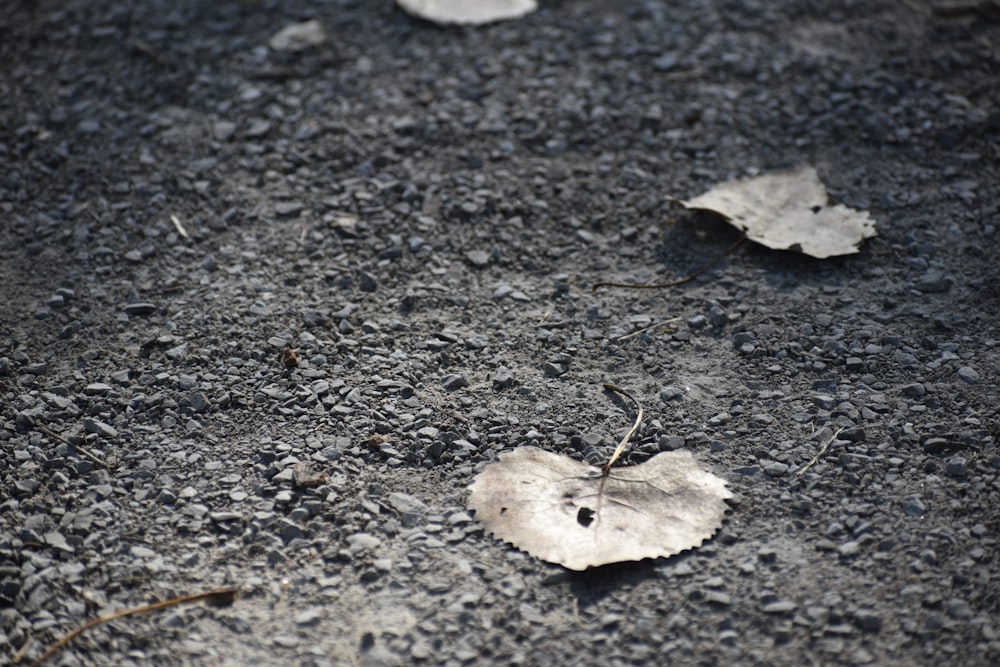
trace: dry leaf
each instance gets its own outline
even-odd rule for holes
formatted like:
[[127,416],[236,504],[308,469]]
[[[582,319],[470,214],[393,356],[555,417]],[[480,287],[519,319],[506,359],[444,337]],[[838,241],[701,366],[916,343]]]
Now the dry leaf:
[[397,0],[397,4],[410,14],[429,21],[442,24],[456,24],[479,25],[496,21],[519,18],[536,10],[537,6],[536,0]]
[[611,468],[606,477],[599,468],[532,447],[522,447],[500,455],[499,461],[485,468],[473,481],[469,505],[487,531],[539,558],[576,570],[610,563],[668,556],[698,546],[718,530],[726,509],[725,499],[732,497],[723,480],[710,473],[685,450],[662,453],[638,466]]
[[814,168],[807,164],[792,170],[728,181],[691,200],[678,202],[687,208],[707,211],[723,217],[745,233],[749,239],[773,249],[797,251],[818,258],[857,253],[861,242],[876,235],[875,224],[866,211],[858,211],[842,205],[828,206],[828,195]]

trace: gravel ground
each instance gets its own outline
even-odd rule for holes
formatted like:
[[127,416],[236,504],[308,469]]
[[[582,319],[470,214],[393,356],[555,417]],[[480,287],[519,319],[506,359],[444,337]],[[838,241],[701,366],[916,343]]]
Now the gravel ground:
[[[229,607],[181,606],[92,628],[49,663],[63,665],[385,665],[412,664],[993,665],[1000,661],[1000,399],[1000,274],[996,262],[1000,196],[1000,22],[989,12],[937,16],[920,0],[551,1],[525,20],[475,29],[443,29],[409,18],[388,1],[14,0],[0,11],[0,505],[0,662],[36,657],[52,640],[98,614],[214,588],[239,587],[241,597]],[[736,496],[721,532],[702,547],[673,558],[609,566],[576,575],[486,537],[464,505],[472,477],[505,449],[531,444],[597,463],[606,458],[635,415],[600,388],[608,380],[635,393],[649,412],[628,459],[635,464],[662,450],[687,448],[729,482]],[[880,231],[856,256],[825,261],[745,245],[692,283],[670,291],[590,290],[598,280],[659,281],[689,273],[734,242],[734,231],[671,205],[728,178],[810,161],[814,162],[835,201],[872,212]],[[271,51],[267,41],[281,27],[313,17],[325,27],[328,43],[296,53]]]

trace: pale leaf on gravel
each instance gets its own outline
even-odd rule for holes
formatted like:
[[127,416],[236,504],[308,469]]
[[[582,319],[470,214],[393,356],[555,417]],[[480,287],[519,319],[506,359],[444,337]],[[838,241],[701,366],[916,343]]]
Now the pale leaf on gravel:
[[875,223],[866,211],[858,211],[842,205],[829,205],[827,193],[813,166],[804,165],[791,170],[738,179],[722,183],[694,199],[678,202],[689,209],[702,210],[719,215],[744,232],[749,239],[773,249],[796,251],[818,258],[857,253],[862,240],[876,236]]
[[717,532],[726,510],[725,500],[733,496],[722,479],[709,472],[685,450],[661,453],[638,466],[611,468],[606,476],[599,468],[533,447],[522,447],[503,454],[474,478],[469,505],[488,532],[543,560],[577,570],[611,563],[669,556],[697,546]]
[[498,21],[518,18],[537,10],[537,0],[397,0],[397,4],[410,14],[429,21],[441,24],[455,24],[478,25]]

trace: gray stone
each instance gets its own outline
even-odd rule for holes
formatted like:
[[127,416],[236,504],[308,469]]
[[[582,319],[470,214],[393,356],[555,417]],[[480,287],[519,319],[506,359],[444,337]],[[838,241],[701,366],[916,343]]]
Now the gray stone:
[[729,320],[727,313],[719,305],[713,305],[709,312],[709,319],[714,327],[720,328],[727,324]]
[[965,477],[968,472],[966,458],[957,455],[948,461],[945,467],[945,472],[952,477]]
[[958,598],[953,598],[948,601],[946,605],[946,609],[948,616],[955,620],[964,621],[970,620],[976,615],[970,606],[965,600]]
[[463,374],[459,373],[457,374],[448,374],[442,381],[442,386],[448,390],[454,390],[468,386],[468,381]]
[[676,400],[682,400],[684,395],[683,389],[674,385],[668,385],[661,388],[659,394],[661,400],[665,403]]
[[67,541],[63,534],[55,531],[45,533],[44,538],[45,543],[57,550],[69,553],[74,553],[75,549]]
[[685,445],[685,438],[677,435],[662,435],[658,440],[658,444],[660,451],[672,451],[683,448]]
[[733,345],[735,349],[744,354],[751,354],[755,349],[756,340],[752,334],[748,332],[738,332],[732,336]]
[[925,511],[925,505],[919,497],[915,495],[909,495],[903,498],[902,503],[903,509],[906,514],[912,516],[921,516]]
[[306,207],[299,201],[280,201],[274,205],[274,214],[282,217],[294,215]]
[[860,629],[865,632],[878,632],[881,628],[882,623],[881,618],[876,611],[862,609],[856,612],[854,616],[854,624]]
[[558,377],[568,372],[568,365],[566,364],[550,362],[545,362],[542,367],[543,372],[546,377]]
[[304,538],[305,534],[301,527],[290,520],[286,519],[281,519],[279,522],[279,533],[283,542],[287,545],[294,540]]
[[375,549],[380,543],[380,539],[368,533],[357,533],[347,537],[346,540],[352,550]]
[[824,394],[817,394],[813,396],[813,403],[823,410],[830,410],[836,406],[837,402],[834,397]]
[[510,388],[514,383],[514,379],[511,370],[505,366],[500,366],[495,371],[492,385],[495,390]]
[[157,311],[157,307],[155,304],[143,302],[138,303],[133,303],[125,305],[123,309],[126,315],[130,317],[149,315]]
[[229,141],[234,136],[236,129],[236,124],[229,121],[217,121],[213,126],[213,135],[216,140],[222,142]]
[[860,551],[860,544],[855,541],[848,541],[840,545],[837,549],[838,552],[841,557],[850,558],[856,556]]
[[727,606],[732,604],[732,597],[729,595],[720,591],[711,590],[706,592],[704,598],[707,603],[723,606]]
[[392,492],[387,497],[387,501],[397,512],[404,513],[422,513],[426,512],[427,508],[426,504],[413,496],[399,492]]
[[206,411],[211,407],[211,403],[204,393],[200,391],[195,391],[188,396],[188,400],[190,403],[192,408],[198,413],[202,413]]
[[916,284],[917,289],[925,293],[939,293],[946,292],[950,289],[952,282],[951,278],[940,271],[932,270],[926,273],[919,278]]
[[376,291],[378,286],[378,281],[374,274],[367,272],[361,272],[359,275],[359,288],[364,292],[370,293]]
[[105,438],[112,439],[118,437],[118,431],[113,427],[101,421],[94,419],[86,419],[84,422],[84,428],[86,432],[97,434]]
[[978,384],[980,377],[977,371],[971,367],[967,366],[958,368],[957,375],[960,379],[969,384]]
[[789,469],[789,465],[781,462],[774,461],[768,463],[763,466],[763,470],[765,474],[771,477],[780,477],[786,474]]
[[465,253],[465,257],[471,265],[477,268],[483,268],[489,265],[491,257],[487,252],[479,250],[472,250]]
[[760,609],[763,613],[770,614],[785,614],[794,611],[797,607],[796,602],[779,600],[762,604]]
[[312,607],[297,614],[294,619],[295,624],[300,627],[311,627],[319,624],[322,617],[322,611],[320,608]]

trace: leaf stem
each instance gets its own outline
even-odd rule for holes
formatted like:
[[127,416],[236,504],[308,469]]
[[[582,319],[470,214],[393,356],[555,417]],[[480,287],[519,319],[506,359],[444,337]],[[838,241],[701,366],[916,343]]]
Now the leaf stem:
[[602,474],[606,477],[609,473],[611,468],[624,451],[628,443],[640,427],[644,414],[644,409],[637,399],[627,392],[610,383],[606,383],[602,386],[607,390],[625,397],[634,403],[638,411],[636,419],[630,430],[626,434],[616,448],[610,459],[602,468]]

